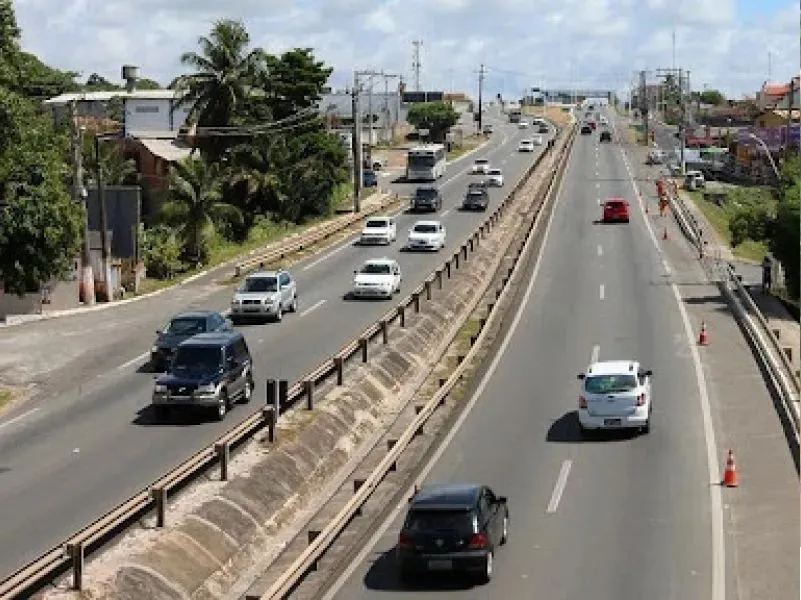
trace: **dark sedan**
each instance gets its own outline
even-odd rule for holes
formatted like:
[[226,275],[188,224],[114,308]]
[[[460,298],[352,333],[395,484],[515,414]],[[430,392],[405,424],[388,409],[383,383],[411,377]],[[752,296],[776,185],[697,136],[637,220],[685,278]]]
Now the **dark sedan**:
[[157,338],[151,350],[150,361],[151,368],[155,370],[162,370],[166,367],[178,345],[191,337],[200,333],[231,331],[233,327],[230,321],[217,312],[200,310],[183,313],[174,316],[163,330],[157,330]]

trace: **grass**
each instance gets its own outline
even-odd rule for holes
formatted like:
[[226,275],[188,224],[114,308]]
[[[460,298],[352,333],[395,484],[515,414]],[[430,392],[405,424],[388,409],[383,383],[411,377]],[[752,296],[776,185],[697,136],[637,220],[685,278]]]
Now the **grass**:
[[454,160],[479,146],[484,140],[483,136],[472,135],[464,138],[461,145],[452,149],[447,155],[447,159],[450,161]]
[[[706,219],[728,246],[732,247],[732,236],[729,225],[731,219],[740,207],[745,207],[749,204],[771,201],[769,195],[759,188],[744,188],[734,187],[728,195],[728,199],[720,206],[713,202],[705,199],[701,191],[692,191],[686,192],[703,214]],[[734,255],[740,258],[760,262],[767,252],[767,247],[764,242],[747,239],[738,245],[732,248]]]
[[12,401],[12,395],[10,391],[4,390],[0,390],[0,412]]

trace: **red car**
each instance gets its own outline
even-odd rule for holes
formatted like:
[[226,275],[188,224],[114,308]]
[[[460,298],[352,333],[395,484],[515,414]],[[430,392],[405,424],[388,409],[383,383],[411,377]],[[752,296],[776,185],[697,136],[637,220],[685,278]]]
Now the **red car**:
[[595,122],[593,121],[592,120],[589,124],[592,130],[595,131],[597,126]]
[[605,201],[603,208],[603,222],[607,223],[616,222],[620,222],[629,223],[629,204],[626,200],[619,198],[613,198]]

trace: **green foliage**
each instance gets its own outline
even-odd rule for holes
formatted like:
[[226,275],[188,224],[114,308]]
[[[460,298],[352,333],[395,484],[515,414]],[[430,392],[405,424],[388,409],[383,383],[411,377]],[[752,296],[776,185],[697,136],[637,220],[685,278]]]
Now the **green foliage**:
[[140,230],[140,250],[148,276],[163,279],[171,279],[182,270],[184,265],[181,260],[181,256],[183,249],[182,244],[175,230],[162,224],[145,230]]
[[444,141],[447,130],[459,121],[459,114],[448,103],[442,102],[429,102],[412,105],[407,114],[407,121],[419,129],[430,129],[430,139],[437,141]]
[[771,251],[783,266],[787,291],[792,299],[798,300],[801,286],[799,280],[801,268],[801,236],[799,230],[801,219],[801,187],[799,183],[800,165],[798,155],[785,163],[782,174],[782,187],[783,193],[779,199],[776,209],[776,214],[769,246]]
[[264,55],[265,68],[261,70],[258,82],[263,90],[274,120],[283,120],[304,109],[314,107],[321,97],[322,90],[334,70],[315,58],[311,48],[296,48],[278,56]]
[[[134,159],[125,159],[120,146],[114,143],[101,141],[98,147],[99,153],[102,180],[104,185],[135,185],[138,178]],[[97,164],[94,137],[88,135],[84,137],[82,150],[85,173],[85,181],[97,186]]]
[[699,94],[700,101],[706,104],[718,105],[722,104],[725,100],[725,98],[721,92],[717,90],[705,90]]
[[121,85],[112,83],[97,73],[92,73],[87,79],[83,87],[85,91],[115,91],[123,89]]

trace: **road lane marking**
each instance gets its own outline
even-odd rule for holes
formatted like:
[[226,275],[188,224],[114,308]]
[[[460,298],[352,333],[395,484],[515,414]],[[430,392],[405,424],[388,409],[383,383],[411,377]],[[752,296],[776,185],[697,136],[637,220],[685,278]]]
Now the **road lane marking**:
[[600,188],[600,182],[596,182],[595,185],[597,190],[598,189]]
[[602,300],[604,300],[605,296],[605,288],[604,284],[600,284],[600,290],[599,288],[600,298]]
[[298,317],[303,317],[322,306],[322,305],[326,303],[327,299],[322,299],[317,302],[300,313]]
[[600,349],[600,345],[594,345],[591,352],[590,363],[592,364],[598,361]]
[[445,209],[440,215],[442,218],[451,212],[451,209]]
[[[599,257],[603,255],[602,245],[598,245],[597,248],[597,254]],[[600,199],[599,200],[600,202]]]
[[124,363],[115,368],[118,370],[123,370],[143,360],[149,355],[149,351],[143,353]]
[[[439,446],[417,476],[418,481],[424,480],[435,466],[461,428],[492,378],[502,359],[523,316],[532,294],[547,243],[556,210],[551,210],[546,222],[539,254],[536,259],[530,279],[510,326],[506,332],[502,342],[478,385],[459,416],[446,435]],[[322,600],[332,600],[365,560],[401,512],[408,507],[408,498],[414,493],[415,483],[407,489],[403,497],[386,518],[376,529],[374,533],[353,558],[349,564],[322,597]],[[556,190],[554,207],[561,199],[563,184],[572,162],[572,153],[568,157],[565,173]]]
[[0,423],[0,429],[19,422],[27,418],[37,412],[41,410],[40,408],[33,408],[19,415],[4,422]]
[[[691,323],[679,291],[675,283],[670,283],[671,288],[684,326],[685,334],[694,368],[699,395],[706,449],[709,479],[712,549],[712,589],[711,600],[726,600],[726,568],[725,537],[723,523],[723,508],[717,453],[717,444],[705,376]],[[664,264],[668,263],[663,251],[659,245],[656,235],[641,201],[638,205],[653,245]],[[632,187],[636,196],[640,197],[640,191],[622,147],[620,153]]]
[[557,512],[558,506],[565,489],[565,488],[572,464],[572,460],[565,460],[562,464],[560,471],[547,508],[547,513],[552,514]]

